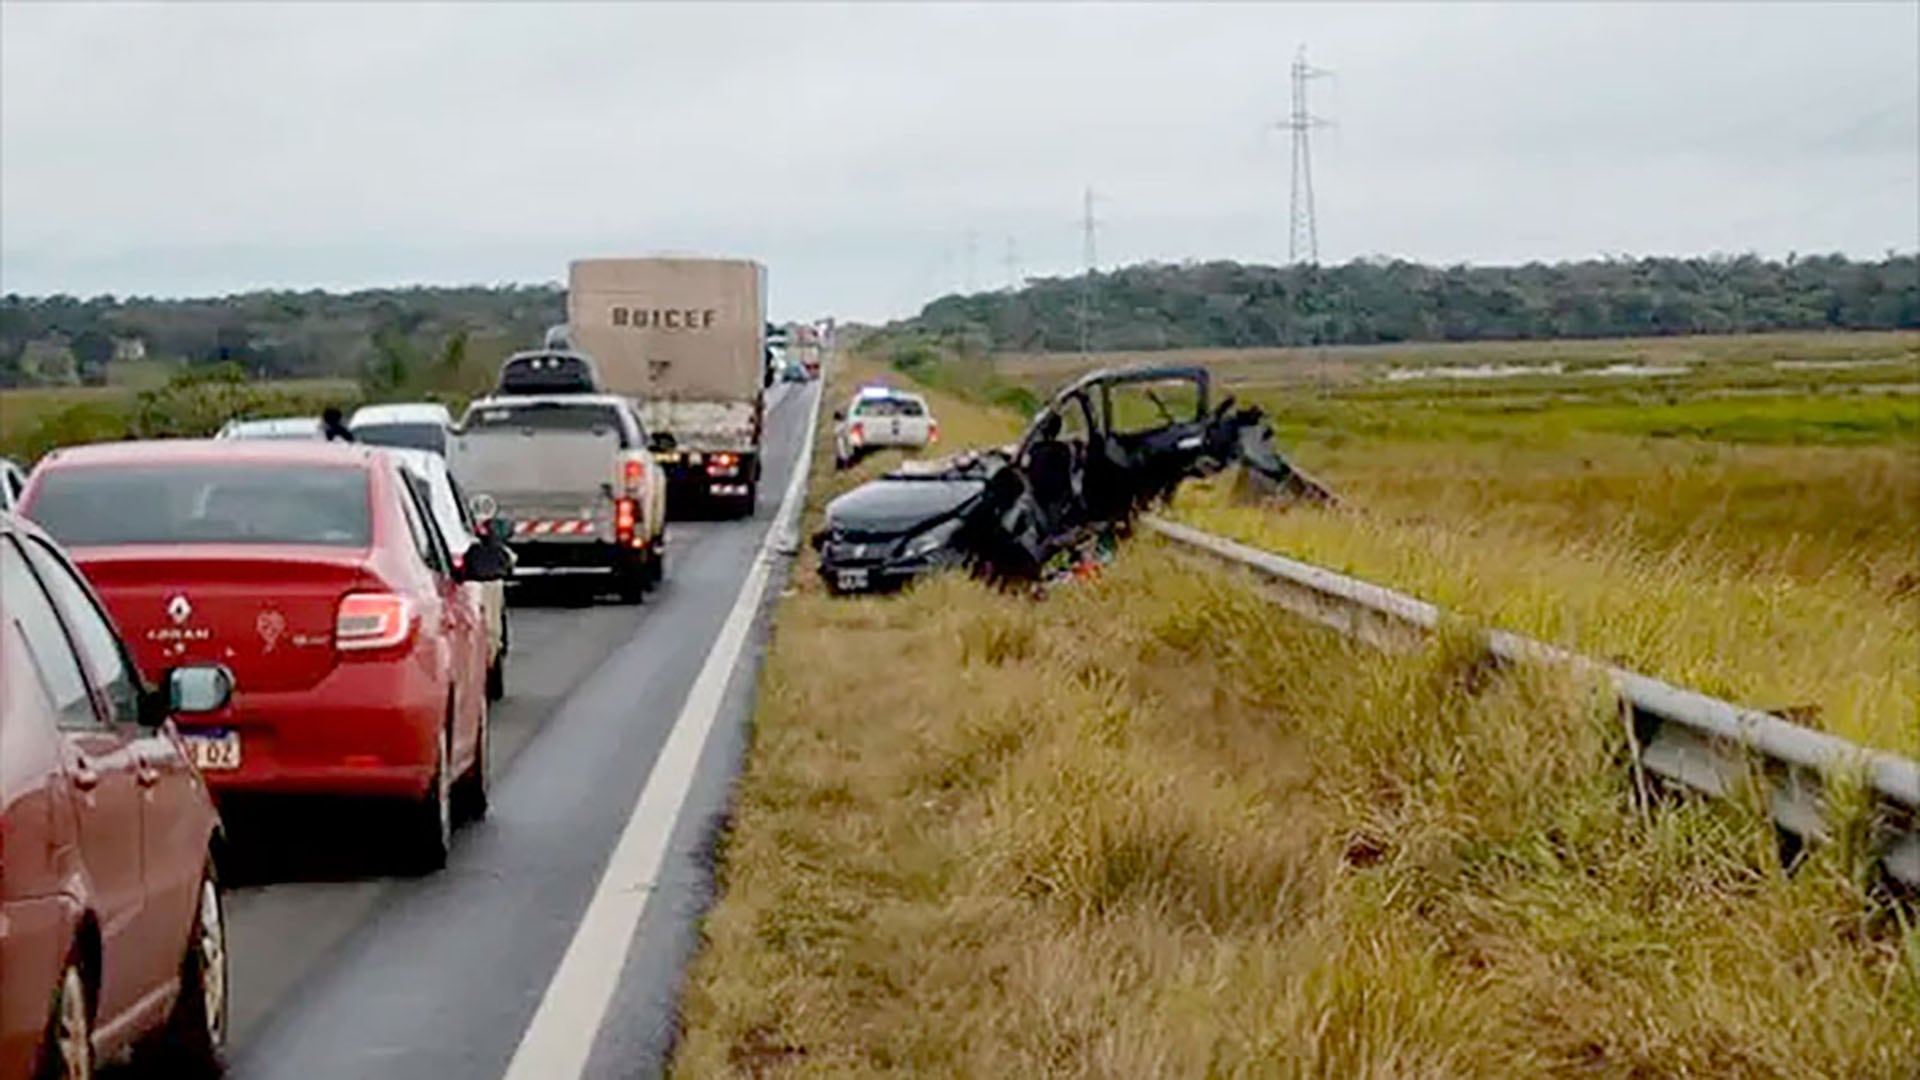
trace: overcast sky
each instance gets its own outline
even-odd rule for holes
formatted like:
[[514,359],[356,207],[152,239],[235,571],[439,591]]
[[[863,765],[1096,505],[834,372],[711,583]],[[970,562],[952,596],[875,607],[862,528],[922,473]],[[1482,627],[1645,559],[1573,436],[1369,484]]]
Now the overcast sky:
[[1920,246],[1920,3],[1522,3],[1498,5],[1019,4],[301,4],[0,4],[0,289],[25,293],[192,295],[256,288],[559,281],[573,256],[671,251],[748,255],[768,263],[776,317],[903,315],[943,291],[999,287],[1018,274],[1075,273],[1081,263],[1081,191],[1096,189],[1098,262],[1225,258],[1282,263],[1287,243],[1288,65],[1298,44],[1335,77],[1311,83],[1313,111],[1337,122],[1313,139],[1322,262],[1372,255],[1486,263],[1628,254],[1843,252],[1867,257]]

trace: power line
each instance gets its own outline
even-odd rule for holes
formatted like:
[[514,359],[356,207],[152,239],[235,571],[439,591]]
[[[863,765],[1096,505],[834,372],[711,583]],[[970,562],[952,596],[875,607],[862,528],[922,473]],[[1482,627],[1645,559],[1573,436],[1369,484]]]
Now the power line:
[[1291,92],[1291,109],[1289,118],[1276,126],[1291,133],[1291,162],[1288,257],[1289,264],[1299,264],[1303,250],[1309,263],[1318,263],[1317,230],[1312,179],[1310,133],[1313,129],[1330,126],[1330,121],[1312,115],[1308,106],[1308,81],[1331,75],[1330,71],[1312,67],[1308,64],[1304,44],[1299,47],[1290,70]]

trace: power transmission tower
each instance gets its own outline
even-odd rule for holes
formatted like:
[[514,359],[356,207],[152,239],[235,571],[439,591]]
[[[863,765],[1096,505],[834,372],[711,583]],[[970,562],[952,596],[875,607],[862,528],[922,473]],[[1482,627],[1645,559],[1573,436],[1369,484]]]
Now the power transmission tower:
[[1317,234],[1312,179],[1310,132],[1316,128],[1330,126],[1330,121],[1312,115],[1308,106],[1308,84],[1310,80],[1331,75],[1330,71],[1312,67],[1307,63],[1305,46],[1301,45],[1291,66],[1291,111],[1288,119],[1276,126],[1291,133],[1290,228],[1288,246],[1288,262],[1298,265],[1304,252],[1307,263],[1318,264]]
[[1080,353],[1084,356],[1091,352],[1091,335],[1094,307],[1093,301],[1095,272],[1097,268],[1096,241],[1097,220],[1094,213],[1095,193],[1089,186],[1084,192],[1082,224],[1084,273],[1078,313]]

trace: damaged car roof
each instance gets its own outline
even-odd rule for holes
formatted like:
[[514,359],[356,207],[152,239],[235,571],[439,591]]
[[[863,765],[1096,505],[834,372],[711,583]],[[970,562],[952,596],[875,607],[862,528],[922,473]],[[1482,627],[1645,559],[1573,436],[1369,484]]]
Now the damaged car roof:
[[[1237,462],[1265,478],[1275,492],[1312,502],[1332,501],[1326,490],[1297,472],[1271,447],[1272,427],[1259,407],[1209,403],[1210,372],[1193,364],[1096,369],[1061,387],[1037,413],[1020,441],[1010,446],[966,451],[934,461],[908,463],[832,501],[814,544],[821,553],[820,573],[835,591],[857,591],[907,582],[929,569],[963,565],[993,580],[1034,580],[1047,573],[1046,566],[1100,535],[1124,529],[1143,508],[1169,497],[1185,478],[1210,474]],[[1125,428],[1117,425],[1112,389],[1154,381],[1188,383],[1175,409],[1149,390],[1161,417]],[[1069,408],[1084,414],[1077,430],[1063,433],[1063,415]]]

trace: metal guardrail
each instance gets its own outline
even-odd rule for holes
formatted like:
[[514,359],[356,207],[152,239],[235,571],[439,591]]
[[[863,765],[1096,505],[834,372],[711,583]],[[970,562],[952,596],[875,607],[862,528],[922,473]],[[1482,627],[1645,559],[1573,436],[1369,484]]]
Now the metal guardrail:
[[[1831,836],[1826,793],[1838,778],[1855,778],[1875,800],[1871,842],[1888,876],[1909,888],[1920,889],[1920,762],[1856,745],[1834,736],[1501,630],[1486,633],[1488,651],[1500,660],[1557,663],[1606,676],[1631,715],[1639,767],[1667,782],[1718,798],[1742,788],[1750,778],[1764,783],[1773,820],[1799,844],[1821,843]],[[1418,598],[1150,515],[1142,523],[1170,541],[1261,574],[1274,600],[1294,613],[1381,648],[1403,645],[1439,627],[1444,611]]]

